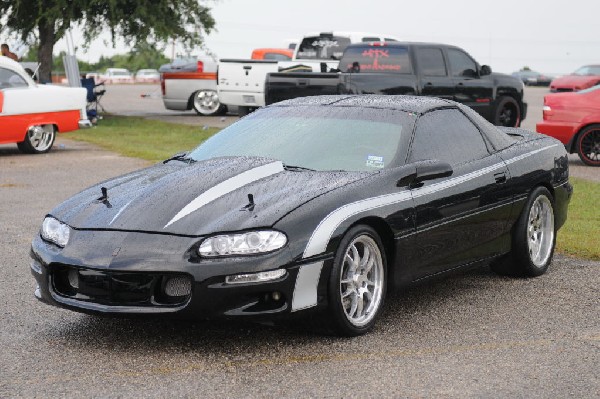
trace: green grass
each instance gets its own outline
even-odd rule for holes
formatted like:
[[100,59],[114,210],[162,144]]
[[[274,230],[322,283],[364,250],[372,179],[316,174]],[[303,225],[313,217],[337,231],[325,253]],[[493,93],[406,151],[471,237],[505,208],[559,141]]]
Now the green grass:
[[126,156],[139,158],[151,161],[157,161],[165,159],[179,152],[191,150],[218,131],[218,128],[209,128],[204,131],[202,126],[192,126],[162,122],[138,117],[106,116],[94,128],[81,130],[64,134],[65,138],[83,141],[95,144],[106,149]]
[[[220,129],[214,128],[209,128],[205,130],[200,126],[190,126],[163,122],[134,117],[106,116],[95,128],[68,133],[63,137],[89,142],[126,156],[135,157],[151,161],[157,161],[165,159],[176,153],[191,150]],[[567,255],[596,260],[600,260],[600,208],[598,204],[600,197],[600,184],[579,179],[571,179],[574,186],[574,193],[570,203],[567,222],[560,230],[557,237],[557,251]]]
[[584,258],[595,260],[600,260],[600,183],[596,183],[580,179],[572,178],[571,181],[574,187],[574,192],[569,206],[567,223],[559,230],[557,237],[557,251],[564,254]]

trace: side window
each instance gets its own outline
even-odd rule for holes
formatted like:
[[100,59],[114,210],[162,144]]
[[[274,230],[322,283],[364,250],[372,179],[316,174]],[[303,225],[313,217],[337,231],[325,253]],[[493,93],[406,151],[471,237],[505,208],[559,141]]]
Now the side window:
[[446,51],[448,51],[448,56],[451,69],[454,76],[472,76],[476,75],[477,71],[477,65],[469,55],[460,50],[450,48]]
[[422,48],[417,50],[417,59],[421,70],[424,76],[447,76],[447,72],[445,63],[441,49],[433,48]]
[[9,88],[24,87],[28,86],[27,82],[20,76],[16,73],[10,70],[4,68],[0,68],[0,89]]
[[482,136],[476,126],[461,112],[457,109],[448,109],[429,112],[418,119],[414,140],[411,147],[410,162],[429,159],[435,159],[447,162],[452,165],[456,165],[477,159],[481,159],[489,154]]

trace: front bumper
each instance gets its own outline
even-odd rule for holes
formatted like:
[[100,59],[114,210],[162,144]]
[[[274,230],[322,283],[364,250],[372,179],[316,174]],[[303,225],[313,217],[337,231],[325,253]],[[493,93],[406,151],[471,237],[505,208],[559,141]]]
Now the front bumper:
[[[98,235],[123,235],[135,238],[143,233],[93,232],[74,231],[79,238],[62,250],[36,236],[32,242],[31,257],[31,272],[37,283],[35,297],[48,304],[84,313],[121,314],[127,315],[160,314],[181,318],[209,318],[250,317],[264,319],[288,317],[304,309],[316,309],[326,305],[327,292],[326,281],[331,265],[331,258],[299,263],[292,262],[286,253],[254,257],[222,259],[196,263],[182,257],[177,260],[163,255],[163,262],[153,257],[159,254],[147,253],[148,259],[125,254],[122,260],[118,261],[119,256],[111,256],[110,263],[93,254],[76,259],[69,247]],[[284,268],[287,272],[281,277],[270,281],[257,283],[227,284],[225,280],[227,275],[253,273]],[[165,288],[168,281],[174,277],[190,282],[190,290],[182,295],[166,295]],[[190,238],[157,236],[150,239],[166,241],[158,248],[172,247],[173,242],[179,241],[182,248],[189,244]],[[120,252],[128,251],[124,247]]]
[[79,129],[83,129],[90,128],[93,126],[90,120],[86,119],[81,119],[83,120],[79,120],[78,125]]

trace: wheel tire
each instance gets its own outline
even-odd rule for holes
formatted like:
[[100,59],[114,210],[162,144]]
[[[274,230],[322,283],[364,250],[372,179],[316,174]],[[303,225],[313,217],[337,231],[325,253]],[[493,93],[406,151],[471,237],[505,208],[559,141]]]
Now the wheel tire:
[[600,125],[596,124],[597,125],[591,125],[581,130],[577,137],[576,146],[577,153],[579,157],[586,165],[595,166],[600,166]]
[[501,96],[498,100],[495,110],[494,117],[494,124],[498,126],[513,127],[519,127],[521,123],[521,111],[520,107],[518,103],[514,98],[506,96]]
[[218,96],[216,91],[210,90],[201,90],[194,93],[192,97],[192,106],[198,115],[207,116],[213,116],[223,114],[226,110],[226,106],[220,103]]
[[[349,230],[344,236],[336,252],[328,286],[329,307],[328,312],[328,319],[331,328],[336,334],[344,336],[356,336],[364,334],[373,328],[375,322],[383,307],[386,292],[387,274],[387,262],[383,245],[376,231],[367,225],[357,225]],[[356,269],[352,270],[355,263]],[[348,261],[354,259],[354,263]],[[366,270],[370,262],[371,266]]]
[[492,269],[499,274],[512,276],[533,277],[540,276],[546,272],[553,258],[556,239],[556,231],[554,221],[554,210],[553,197],[545,187],[537,187],[530,195],[518,220],[514,227],[512,241],[512,248],[511,253],[491,265]]
[[254,111],[254,108],[245,106],[239,106],[238,109],[238,115],[239,117],[243,117]]
[[37,125],[29,128],[25,136],[24,141],[17,143],[19,150],[24,153],[35,154],[47,153],[52,148],[56,135],[56,129],[54,125],[50,124],[44,125]]

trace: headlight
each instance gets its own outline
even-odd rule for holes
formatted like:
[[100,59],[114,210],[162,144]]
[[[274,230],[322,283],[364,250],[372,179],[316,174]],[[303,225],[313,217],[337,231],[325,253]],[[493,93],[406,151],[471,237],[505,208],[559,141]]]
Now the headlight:
[[70,229],[67,225],[60,222],[56,219],[52,217],[46,217],[43,222],[41,230],[41,235],[44,240],[51,242],[61,247],[65,247],[68,242],[70,234]]
[[255,231],[233,234],[221,235],[210,237],[204,240],[199,247],[198,252],[201,256],[209,257],[246,255],[270,252],[282,248],[287,242],[287,237],[281,232],[270,230],[263,230],[261,231]]

